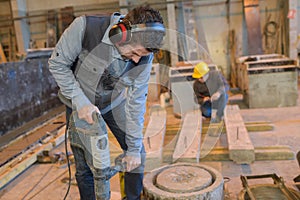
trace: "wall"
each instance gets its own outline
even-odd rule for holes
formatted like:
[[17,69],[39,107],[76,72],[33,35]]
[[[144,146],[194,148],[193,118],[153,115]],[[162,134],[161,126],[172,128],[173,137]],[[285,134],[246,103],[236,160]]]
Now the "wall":
[[[236,35],[235,39],[236,47],[236,58],[247,54],[247,28],[245,24],[243,9],[243,4],[242,0],[230,0],[230,7],[228,8],[225,0],[221,1],[198,1],[194,6],[195,20],[196,18],[197,23],[202,25],[197,27],[198,31],[203,33],[203,35],[198,35],[198,42],[204,37],[208,46],[208,52],[210,55],[212,60],[215,64],[219,65],[228,79],[230,72],[230,48],[232,44],[229,41],[229,31],[234,30]],[[288,35],[288,31],[285,27],[286,20],[286,13],[282,12],[283,7],[287,7],[287,1],[279,0],[260,0],[259,3],[261,32],[262,32],[261,38],[263,46],[264,53],[284,53],[281,49],[281,43],[285,42],[281,39],[283,32]],[[267,24],[271,21],[277,24],[279,29],[273,29],[272,24],[267,26],[269,31],[274,33],[267,36],[264,32]],[[204,30],[199,30],[200,26]]]
[[118,4],[120,2],[117,0],[54,0],[48,1],[42,0],[26,0],[27,2],[28,13],[29,12],[31,12],[44,10],[48,10],[61,8],[69,6],[75,6],[79,7],[82,6],[86,6],[100,4],[108,4],[108,3],[112,5],[116,3]]
[[[236,58],[247,54],[247,28],[243,16],[243,0],[213,0],[200,0],[196,1],[186,1],[192,3],[193,15],[193,19],[189,19],[183,20],[182,6],[180,1],[174,1],[176,6],[177,30],[181,32],[185,31],[186,20],[195,20],[194,27],[198,35],[196,39],[198,43],[207,45],[207,51],[210,56],[212,61],[222,69],[227,78],[229,78],[231,61],[230,48],[232,45],[229,41],[229,32],[234,30],[236,34],[235,40],[236,44]],[[27,11],[29,16],[40,16],[27,18],[27,22],[30,26],[31,39],[34,40],[36,47],[41,48],[46,47],[47,17],[47,12],[54,9],[57,14],[58,20],[60,20],[60,9],[69,6],[74,6],[74,16],[91,13],[111,12],[119,10],[119,0],[65,0],[61,1],[57,0],[50,1],[30,0],[26,0]],[[286,11],[288,7],[288,1],[284,0],[259,0],[260,17],[260,21],[262,35],[261,36],[264,53],[288,53],[283,47],[287,42],[283,37],[288,36],[287,19],[287,15]],[[168,28],[168,21],[166,13],[166,2],[157,0],[144,1],[126,0],[130,8],[140,4],[148,3],[152,6],[160,10]],[[265,26],[270,22],[275,22],[278,27],[275,31],[271,24]],[[300,48],[297,40],[290,48]],[[274,34],[265,35],[265,31],[267,27],[270,32],[274,31]],[[300,0],[289,0],[296,2],[300,5]],[[300,25],[295,29],[300,33]],[[229,6],[225,2],[230,2]],[[300,14],[295,17],[300,18]],[[297,6],[297,11],[300,9]],[[201,60],[201,57],[196,58]]]
[[33,58],[20,62],[9,62],[4,64],[0,64],[0,114],[1,118],[0,123],[0,135],[4,134],[8,131],[13,129],[35,118],[40,116],[45,112],[61,104],[57,97],[57,87],[55,82],[48,69],[49,52],[44,52],[47,54],[43,54],[37,58]]

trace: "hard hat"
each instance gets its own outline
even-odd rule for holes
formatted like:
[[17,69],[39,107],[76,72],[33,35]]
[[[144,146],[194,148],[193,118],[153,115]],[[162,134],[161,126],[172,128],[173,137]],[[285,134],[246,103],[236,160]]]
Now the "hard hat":
[[193,71],[192,77],[198,79],[202,77],[209,72],[209,70],[208,65],[204,62],[199,62],[194,68],[194,73]]

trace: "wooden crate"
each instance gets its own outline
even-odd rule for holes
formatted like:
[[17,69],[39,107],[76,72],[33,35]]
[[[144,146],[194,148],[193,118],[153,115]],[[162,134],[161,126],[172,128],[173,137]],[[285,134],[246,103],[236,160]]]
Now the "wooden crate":
[[298,79],[297,65],[297,61],[281,55],[273,54],[268,55],[270,56],[250,56],[251,59],[246,59],[246,57],[243,57],[238,60],[238,87],[242,90],[244,99],[249,108],[260,108],[277,107],[294,106],[297,104],[298,92],[298,87],[297,83]]

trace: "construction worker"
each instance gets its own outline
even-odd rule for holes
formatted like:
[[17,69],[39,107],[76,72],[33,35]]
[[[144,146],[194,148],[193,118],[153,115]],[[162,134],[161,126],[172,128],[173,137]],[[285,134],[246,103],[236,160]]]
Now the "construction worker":
[[228,100],[228,96],[227,92],[229,88],[228,84],[226,80],[219,70],[210,70],[208,66],[205,62],[199,62],[194,68],[192,76],[195,80],[193,86],[194,94],[195,92],[196,101],[200,106],[201,111],[203,116],[207,118],[211,118],[211,122],[215,123],[219,123],[223,118],[224,113],[224,109],[226,105]]
[[[152,66],[153,54],[161,47],[165,31],[162,18],[158,11],[148,6],[143,6],[132,9],[126,16],[116,13],[109,16],[81,16],[76,18],[64,32],[56,46],[49,61],[49,68],[60,89],[60,99],[67,105],[69,100],[73,105],[67,107],[67,121],[71,112],[76,110],[79,118],[91,124],[93,123],[92,113],[97,112],[103,119],[103,129],[107,125],[116,138],[124,152],[123,162],[126,166],[125,181],[125,192],[127,200],[133,200],[140,199],[144,171],[145,153],[142,141],[143,135],[144,114],[146,109],[146,101],[148,89],[148,83]],[[88,148],[82,146],[75,132],[69,132],[72,150],[74,155],[76,168],[76,179],[78,184],[81,200],[110,199],[110,197],[102,197],[98,188],[94,188],[96,170],[86,152]]]

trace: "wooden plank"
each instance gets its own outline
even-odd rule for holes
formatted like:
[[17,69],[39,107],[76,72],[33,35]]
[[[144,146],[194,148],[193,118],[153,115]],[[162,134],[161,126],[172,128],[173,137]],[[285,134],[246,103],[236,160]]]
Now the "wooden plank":
[[250,55],[253,54],[260,54],[263,52],[262,47],[261,27],[260,22],[260,18],[259,1],[257,0],[244,0],[243,3],[244,10],[246,23],[247,27],[248,45],[248,52]]
[[295,65],[282,65],[278,66],[272,66],[262,67],[248,68],[247,71],[253,71],[262,70],[277,69],[283,69],[294,68],[298,67]]
[[[167,10],[168,24],[168,28],[171,30],[176,30],[177,28],[176,15],[176,11],[175,4],[171,3],[167,3]],[[168,41],[171,46],[172,51],[177,52],[178,52],[179,48],[177,44],[178,44],[177,34],[170,34],[169,38],[168,36]],[[178,55],[172,54],[170,54],[171,67],[172,66],[174,66],[178,61]],[[167,0],[167,2],[169,1],[173,1],[171,0]]]
[[52,138],[47,142],[48,143],[42,144],[38,143],[28,150],[8,163],[1,167],[0,176],[0,189],[28,168],[37,161],[37,155],[44,151],[48,150],[48,151],[54,148],[58,145],[64,141],[64,131],[65,127],[62,127],[59,131],[58,129],[58,133],[53,139],[53,136],[48,136]]
[[[237,71],[236,54],[236,46],[237,48],[236,39],[236,34],[235,30],[231,30],[229,33],[230,51],[230,70],[230,81],[232,89],[237,87]],[[229,3],[228,6],[230,5]],[[230,20],[230,17],[229,18]]]
[[50,139],[49,134],[51,137],[55,135],[59,129],[63,127],[65,123],[65,119],[64,114],[60,114],[60,115],[47,121],[41,125],[20,136],[1,149],[2,153],[0,156],[1,165],[14,156],[19,154],[23,151],[24,151],[29,147],[39,141],[46,138]]
[[284,57],[280,58],[265,59],[259,60],[259,59],[255,61],[247,61],[244,63],[248,65],[257,64],[261,64],[276,63],[280,63],[289,62],[293,61],[294,64],[296,64],[296,61],[290,58],[286,57]]
[[0,63],[6,63],[7,61],[6,57],[4,53],[3,47],[2,46],[0,42]]
[[269,146],[265,147],[255,147],[255,160],[259,161],[264,160],[291,160],[295,159],[295,155],[294,153],[289,146]]
[[225,109],[224,121],[225,121],[227,136],[228,146],[230,159],[239,164],[248,164],[252,163],[255,159],[254,147],[251,141],[242,118],[240,112],[238,105],[227,105]]
[[[249,132],[255,132],[270,131],[274,130],[274,124],[269,123],[271,122],[263,121],[254,121],[252,122],[244,122],[247,130]],[[179,130],[179,128],[178,126],[174,126],[168,125],[167,128],[167,135],[170,135],[177,134]],[[202,122],[202,134],[206,134],[209,127],[210,126],[215,126],[213,125],[208,123]],[[224,129],[223,128],[222,133],[226,133],[226,129]]]
[[274,125],[272,124],[258,124],[252,123],[254,124],[245,124],[246,128],[248,132],[253,132],[266,131],[270,131],[274,130]]
[[201,131],[202,127],[202,121],[201,112],[198,110],[194,110],[196,111],[191,111],[186,113],[184,117],[183,125],[178,138],[173,155],[173,162],[176,161],[183,161],[192,159],[194,161],[199,162],[200,152]]
[[[288,146],[279,145],[281,146],[264,146],[256,147],[254,148],[255,156],[255,160],[258,161],[279,160],[291,160],[295,159],[295,155],[291,148]],[[215,147],[209,152],[207,156],[200,158],[200,161],[231,161],[230,157],[229,156],[229,149],[226,147]],[[172,163],[172,158],[173,150],[171,149],[165,149],[164,152],[164,163]],[[191,159],[186,158],[185,161],[188,162],[193,162],[195,158],[189,158]]]
[[257,58],[255,59],[260,60],[273,59],[282,58],[286,56],[279,54],[258,54],[256,55],[252,55],[242,56],[236,59],[237,64],[238,63],[241,63],[245,62],[246,59],[251,58]]
[[150,113],[150,119],[147,126],[144,136],[144,138],[143,143],[145,148],[146,154],[146,158],[145,169],[146,171],[151,170],[160,166],[161,166],[163,158],[162,154],[163,152],[163,148],[164,138],[166,130],[166,122],[167,114],[165,109],[163,109],[159,106],[160,107],[152,107]]
[[55,137],[49,142],[51,142],[53,147],[56,147],[61,144],[65,141],[65,132],[66,126],[64,126],[58,130],[57,135],[53,136]]

